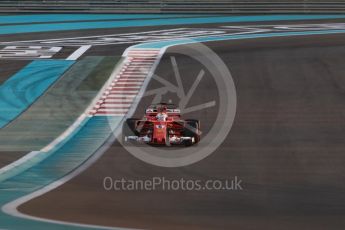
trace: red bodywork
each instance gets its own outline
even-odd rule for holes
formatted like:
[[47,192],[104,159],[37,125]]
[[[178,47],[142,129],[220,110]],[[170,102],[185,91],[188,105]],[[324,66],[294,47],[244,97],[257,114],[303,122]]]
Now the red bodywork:
[[[146,113],[142,119],[131,119],[133,123],[133,135],[126,136],[126,141],[133,141],[140,142],[157,145],[162,145],[181,144],[190,145],[198,142],[200,134],[199,127],[199,122],[195,126],[197,127],[192,127],[193,132],[185,131],[188,127],[188,122],[181,119],[180,111],[177,107],[173,106],[168,106],[165,104],[158,104],[150,107],[146,109]],[[157,114],[162,112],[162,106],[164,109],[164,113],[167,115],[165,119],[161,120],[157,117]],[[190,135],[186,135],[187,132]]]
[[168,110],[167,113],[168,116],[165,121],[158,121],[157,116],[158,112],[147,109],[146,113],[143,119],[137,122],[137,130],[141,136],[149,135],[152,138],[150,143],[155,144],[160,144],[165,145],[168,137],[172,135],[182,136],[182,132],[184,127],[184,123],[181,119],[179,110]]

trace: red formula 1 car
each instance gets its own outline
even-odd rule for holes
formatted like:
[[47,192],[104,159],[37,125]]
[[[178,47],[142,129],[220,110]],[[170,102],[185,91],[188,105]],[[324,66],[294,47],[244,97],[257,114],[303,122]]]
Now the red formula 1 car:
[[198,143],[200,140],[200,121],[191,119],[182,121],[180,111],[174,104],[159,103],[161,104],[152,105],[147,108],[143,119],[128,118],[123,125],[122,135],[124,143],[128,142],[145,143],[155,145],[163,145],[167,146],[176,145],[182,145],[189,146]]

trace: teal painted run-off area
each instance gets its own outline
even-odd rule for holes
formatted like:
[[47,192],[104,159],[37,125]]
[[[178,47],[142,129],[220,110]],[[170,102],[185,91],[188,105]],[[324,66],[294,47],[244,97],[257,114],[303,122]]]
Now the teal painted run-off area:
[[18,116],[24,111],[54,83],[75,61],[59,60],[36,60],[38,61],[33,61],[6,81],[0,86],[0,129]]
[[[83,163],[101,147],[121,120],[123,117],[106,117],[94,117],[85,119],[83,123],[69,136],[60,145],[47,152],[42,152],[28,162],[12,169],[9,173],[13,175],[9,178],[5,175],[0,175],[0,204],[2,205],[12,201],[18,198],[29,194],[62,178]],[[60,230],[69,229],[73,230],[88,229],[87,227],[66,225],[60,224],[42,222],[14,217],[3,212],[0,215],[0,228],[22,230],[32,229],[35,230],[45,230],[49,229]],[[26,164],[31,164],[30,168],[26,168]],[[34,166],[30,161],[35,162]],[[100,230],[100,227],[95,228]],[[89,228],[96,229],[89,226]]]
[[25,15],[18,15],[0,16],[0,24],[16,24],[39,23],[59,22],[76,21],[109,20],[115,20],[136,19],[140,19],[171,18],[199,16],[202,15],[174,14],[27,14]]
[[[220,23],[243,22],[257,22],[274,21],[305,20],[328,19],[345,19],[345,15],[267,15],[245,16],[220,16],[216,17],[213,15],[203,15],[205,16],[196,15],[193,17],[186,17],[186,15],[179,15],[174,17],[155,19],[146,19],[144,18],[138,19],[136,14],[134,16],[126,18],[129,20],[113,21],[101,21],[79,22],[46,23],[36,24],[14,25],[8,25],[0,26],[0,34],[14,34],[27,33],[40,32],[63,31],[75,30],[96,29],[116,28],[135,27],[157,26],[174,25],[188,25],[203,24]],[[50,17],[50,20],[59,21],[59,18],[65,19],[65,16],[56,15],[56,19]],[[81,15],[75,15],[77,16],[69,15],[71,21],[74,17],[78,18]],[[1,16],[0,20],[1,25],[1,20],[5,20],[7,16]],[[162,18],[167,16],[161,15]]]

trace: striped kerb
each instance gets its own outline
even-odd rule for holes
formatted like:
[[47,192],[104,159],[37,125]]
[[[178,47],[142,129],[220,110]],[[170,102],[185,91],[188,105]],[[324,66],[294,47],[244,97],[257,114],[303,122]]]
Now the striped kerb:
[[106,88],[97,102],[89,113],[92,116],[125,116],[130,108],[135,98],[138,94],[144,81],[156,62],[160,53],[160,49],[135,49],[129,51],[124,61],[120,70],[115,77]]

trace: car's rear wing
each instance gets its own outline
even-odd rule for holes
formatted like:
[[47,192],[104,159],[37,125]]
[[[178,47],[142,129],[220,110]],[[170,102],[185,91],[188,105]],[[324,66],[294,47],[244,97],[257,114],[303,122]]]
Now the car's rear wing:
[[[179,114],[181,113],[180,109],[168,109],[166,110],[168,115],[171,114]],[[157,109],[149,108],[147,109],[146,110],[146,114],[157,114],[158,112],[158,110]]]

